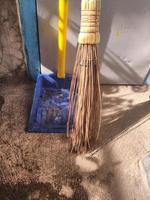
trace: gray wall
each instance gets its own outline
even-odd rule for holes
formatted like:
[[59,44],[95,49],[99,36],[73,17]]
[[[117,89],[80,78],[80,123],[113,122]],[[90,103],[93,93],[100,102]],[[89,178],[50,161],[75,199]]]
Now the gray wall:
[[[102,83],[129,84],[142,84],[150,68],[150,1],[148,0],[112,0],[104,0],[102,3],[101,30],[100,56],[102,61],[101,70]],[[38,15],[40,43],[40,48],[42,64],[42,70],[44,73],[49,71],[48,69],[56,72],[57,62],[57,27],[58,5],[58,1],[54,0],[37,0],[38,6]],[[81,0],[69,0],[69,11],[67,47],[67,73],[71,73],[73,68],[75,57],[77,38],[79,30],[80,20],[80,6]]]

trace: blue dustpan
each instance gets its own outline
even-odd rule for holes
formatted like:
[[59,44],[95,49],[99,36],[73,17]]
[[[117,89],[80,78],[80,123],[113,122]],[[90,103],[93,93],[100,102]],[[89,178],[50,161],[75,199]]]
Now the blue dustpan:
[[67,125],[68,110],[69,96],[69,92],[71,81],[71,77],[66,77],[65,79],[61,79],[57,78],[55,74],[51,74],[49,75],[39,75],[37,81],[35,89],[34,97],[30,116],[28,128],[29,132],[35,132],[56,133],[65,133],[67,130]]

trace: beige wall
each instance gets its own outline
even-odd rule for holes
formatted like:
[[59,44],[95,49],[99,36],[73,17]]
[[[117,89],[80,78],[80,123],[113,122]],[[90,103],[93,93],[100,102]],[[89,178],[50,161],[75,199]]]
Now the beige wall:
[[[101,75],[103,83],[118,83],[124,84],[128,83],[133,84],[142,84],[150,67],[150,27],[149,23],[150,19],[150,0],[144,0],[103,0],[102,3],[101,32],[101,43],[100,47],[102,60]],[[58,11],[57,13],[58,5],[58,1],[54,0],[37,0],[38,4],[39,33],[40,35],[40,47],[42,63],[43,67],[42,68],[44,72],[48,69],[53,69],[51,70],[56,71],[57,61],[57,21]],[[81,0],[69,0],[69,17],[67,53],[67,72],[71,73],[74,64],[77,40],[79,30],[80,20],[80,6]]]

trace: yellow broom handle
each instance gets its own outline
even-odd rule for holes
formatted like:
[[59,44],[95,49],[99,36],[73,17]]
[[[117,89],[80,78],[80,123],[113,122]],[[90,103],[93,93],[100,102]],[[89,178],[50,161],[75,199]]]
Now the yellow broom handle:
[[67,32],[67,27],[68,11],[68,0],[59,0],[59,16],[58,29],[59,27],[58,36],[58,64],[57,77],[60,78],[65,78],[65,73],[66,57],[66,48]]

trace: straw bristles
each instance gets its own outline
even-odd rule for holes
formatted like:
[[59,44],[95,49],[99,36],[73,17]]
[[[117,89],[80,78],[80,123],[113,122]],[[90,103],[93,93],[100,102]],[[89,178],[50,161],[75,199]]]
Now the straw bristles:
[[99,24],[100,10],[100,0],[82,0],[81,9],[81,25],[80,32],[78,40],[78,44],[76,60],[74,68],[73,76],[70,91],[70,99],[68,121],[67,127],[68,131],[68,134],[71,133],[72,147],[71,151],[74,151],[79,153],[87,151],[90,147],[91,141],[97,138],[100,132],[101,118],[101,101],[100,78],[100,72],[98,59],[97,55],[97,46],[96,44],[100,42]]
[[78,46],[75,66],[74,67],[74,71],[70,91],[70,102],[68,122],[68,133],[71,133],[72,145],[72,151],[79,152],[85,152],[90,149],[90,145],[91,141],[97,137],[100,131],[101,119],[101,102],[100,79],[100,71],[98,62],[97,51],[97,45],[85,44],[79,44]]

